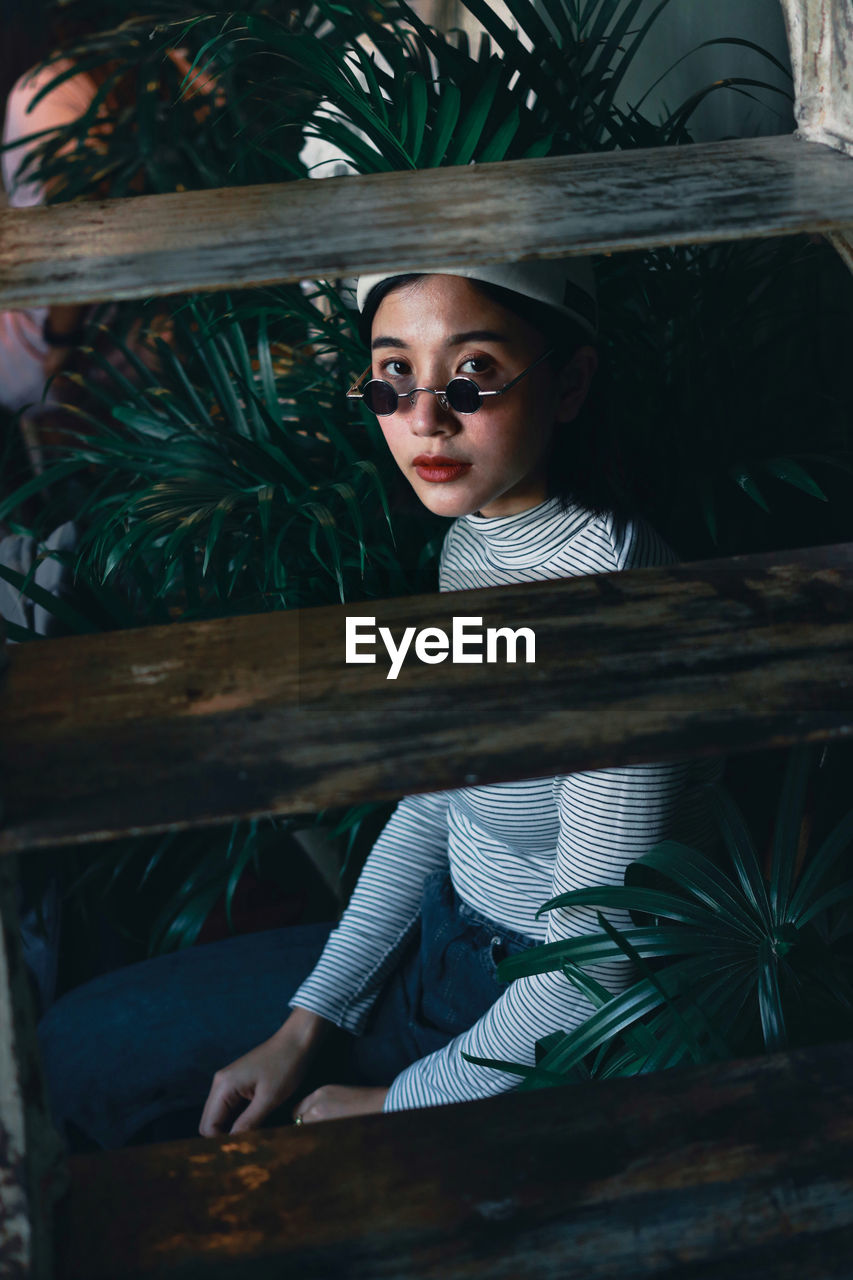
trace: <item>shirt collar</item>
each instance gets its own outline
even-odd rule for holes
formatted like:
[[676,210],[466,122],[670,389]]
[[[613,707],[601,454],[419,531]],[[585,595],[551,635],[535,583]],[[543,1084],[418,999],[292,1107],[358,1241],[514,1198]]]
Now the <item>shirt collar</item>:
[[561,510],[559,497],[552,497],[532,507],[511,515],[486,517],[471,513],[459,519],[471,533],[484,543],[493,557],[499,559],[511,558],[515,562],[522,560],[541,563],[553,555],[592,518],[590,512],[572,503],[565,512]]

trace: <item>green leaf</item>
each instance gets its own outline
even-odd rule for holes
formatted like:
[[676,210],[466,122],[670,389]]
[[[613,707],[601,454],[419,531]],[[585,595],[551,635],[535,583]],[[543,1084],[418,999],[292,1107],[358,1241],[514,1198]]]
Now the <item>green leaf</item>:
[[769,514],[770,510],[753,477],[751,472],[741,465],[731,467],[729,473],[731,477],[750,499]]
[[57,463],[18,488],[9,496],[0,502],[0,520],[10,516],[16,508],[28,499],[71,476],[83,471],[87,464],[85,459],[75,458],[74,460]]
[[759,937],[763,934],[760,922],[749,910],[729,877],[701,852],[675,841],[661,841],[636,860],[637,864],[652,867],[704,903],[732,929],[752,937]]
[[[589,134],[592,146],[599,146],[608,119],[612,114],[616,93],[634,58],[644,43],[650,30],[671,0],[661,0],[638,29],[617,63],[613,63],[614,55],[627,35],[637,13],[643,6],[644,0],[630,0],[618,8],[618,17],[607,35],[602,39],[600,51],[595,62],[588,70],[597,82],[595,95],[599,100],[589,128]],[[593,49],[600,28],[595,28],[587,44]]]
[[524,1077],[536,1076],[538,1078],[549,1076],[554,1084],[565,1084],[564,1076],[554,1073],[544,1072],[538,1068],[497,1059],[478,1057],[461,1050],[461,1057],[474,1065],[487,1067],[507,1073]]
[[503,160],[519,128],[520,116],[517,106],[499,127],[493,137],[480,154],[479,163],[495,162]]
[[[225,911],[229,929],[233,934],[234,928],[232,912],[234,895],[241,879],[250,861],[255,857],[257,849],[257,821],[252,821],[244,835],[243,843],[234,859],[234,864],[228,876],[225,888]],[[233,826],[228,848],[225,859],[226,863],[231,860],[243,823],[237,822]]]
[[[613,927],[603,914],[599,911],[598,920],[600,925],[610,938],[618,944],[635,968],[661,995],[681,1033],[694,1062],[700,1063],[703,1056],[698,1041],[692,1028],[682,1014],[671,994],[667,990],[665,984],[646,963],[625,934]],[[715,1034],[709,1023],[706,1029]],[[696,1005],[697,1012],[701,1013],[700,1007]]]
[[765,882],[753,842],[742,815],[724,786],[714,785],[709,788],[711,804],[721,830],[734,869],[746,898],[755,912],[764,922],[765,928],[771,929],[773,918]]
[[549,154],[551,150],[555,135],[551,133],[540,136],[526,150],[522,158],[538,158],[543,157]]
[[[594,1009],[600,1009],[615,997],[613,993],[592,978],[581,967],[571,964],[565,964],[562,968],[564,975],[577,990],[586,997]],[[653,1052],[658,1048],[654,1037],[644,1023],[638,1023],[623,1032],[626,1043],[632,1048],[638,1058]],[[547,1051],[555,1047],[566,1033],[560,1033],[560,1039],[554,1038],[553,1043]]]
[[[685,130],[687,123],[698,107],[708,96],[724,89],[734,89],[739,92],[738,86],[753,86],[784,97],[790,101],[791,94],[772,83],[747,77],[725,77],[707,85],[689,96],[677,110],[671,113],[663,123],[663,128],[669,143],[677,142]],[[754,95],[744,95],[751,98]]]
[[353,52],[358,57],[361,68],[366,80],[373,110],[386,126],[390,125],[386,101],[377,80],[373,57],[356,40],[351,47]]
[[692,47],[684,54],[668,65],[664,72],[653,82],[638,101],[634,105],[635,109],[639,109],[647,98],[669,74],[686,60],[693,57],[696,53],[704,48],[720,45],[733,45],[745,47],[760,54],[786,75],[787,80],[791,78],[790,67],[786,67],[768,50],[748,40],[734,37],[723,37],[704,41],[697,45]]
[[797,922],[798,928],[803,928],[817,917],[823,914],[840,903],[849,900],[853,900],[853,880],[848,880],[818,897],[803,913]]
[[565,1040],[548,1053],[538,1066],[537,1071],[552,1073],[565,1073],[602,1044],[613,1039],[626,1029],[632,1027],[639,1018],[660,1007],[664,1000],[663,995],[646,979],[642,979],[599,1009],[577,1028],[568,1034]]
[[0,563],[0,578],[16,589],[21,594],[69,627],[72,632],[80,634],[96,633],[100,629],[67,601],[36,584],[31,578],[38,566],[36,562],[28,575],[24,575]]
[[432,148],[427,167],[436,167],[442,163],[458,120],[462,97],[460,89],[454,83],[447,83],[442,88],[439,100],[439,106],[432,128]]
[[573,42],[573,32],[568,13],[568,7],[564,0],[543,0],[543,7],[553,26],[558,38],[558,43],[561,48]]
[[567,892],[549,900],[538,909],[534,918],[538,919],[542,913],[553,909],[587,905],[599,907],[608,907],[660,916],[685,924],[692,924],[705,928],[717,926],[720,922],[719,913],[682,897],[659,891],[623,886],[596,886],[589,888]]
[[802,924],[806,912],[810,910],[826,878],[834,868],[838,860],[848,849],[853,841],[853,807],[839,821],[823,842],[814,857],[809,860],[801,876],[788,908],[787,917],[792,923]]
[[[501,981],[509,982],[517,978],[559,969],[567,962],[580,964],[623,959],[624,954],[621,948],[604,934],[596,933],[583,936],[565,938],[531,948],[524,952],[501,960],[496,971]],[[658,927],[628,930],[623,934],[640,955],[652,957],[668,957],[712,952],[723,954],[726,946],[718,936],[701,933],[696,928]]]
[[760,464],[765,471],[777,478],[800,489],[810,495],[825,502],[829,500],[827,496],[809,473],[804,470],[795,460],[789,457],[776,457],[761,460]]
[[417,166],[423,143],[427,116],[427,91],[426,84],[422,76],[412,75],[408,82],[408,126],[405,137],[404,145],[412,160],[413,165]]
[[801,833],[805,815],[806,798],[812,757],[809,745],[799,744],[790,749],[775,824],[771,860],[770,899],[774,920],[780,924],[788,919],[788,910],[792,892]]
[[495,101],[499,84],[503,74],[502,64],[495,60],[472,106],[458,127],[452,146],[448,153],[446,163],[452,166],[468,164],[474,155]]
[[779,984],[778,963],[769,938],[762,942],[759,954],[759,967],[758,994],[761,1025],[765,1046],[768,1052],[776,1052],[784,1050],[787,1046],[787,1034]]
[[211,518],[205,545],[202,567],[202,577],[206,576],[225,522],[233,507],[234,499],[227,495],[219,501]]
[[[500,47],[503,54],[502,62],[508,72],[507,81],[517,71],[521,78],[521,83],[533,88],[538,98],[542,98],[552,113],[559,118],[563,113],[565,104],[561,101],[556,64],[563,62],[563,55],[549,35],[539,46],[535,54],[525,48],[517,34],[503,22],[492,6],[484,0],[465,0],[465,6]],[[551,57],[550,69],[554,75],[543,74],[543,61]]]

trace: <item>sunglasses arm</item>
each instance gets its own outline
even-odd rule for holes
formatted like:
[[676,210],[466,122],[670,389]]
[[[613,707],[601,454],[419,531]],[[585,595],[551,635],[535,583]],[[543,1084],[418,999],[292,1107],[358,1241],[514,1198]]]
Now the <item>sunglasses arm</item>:
[[371,367],[369,364],[364,372],[358,377],[346,394],[346,398],[363,398],[363,392],[358,391],[359,384],[363,382],[364,378],[371,372]]
[[503,387],[497,390],[480,390],[480,394],[481,398],[503,395],[513,387],[533,369],[553,353],[554,348],[549,348],[529,366]]

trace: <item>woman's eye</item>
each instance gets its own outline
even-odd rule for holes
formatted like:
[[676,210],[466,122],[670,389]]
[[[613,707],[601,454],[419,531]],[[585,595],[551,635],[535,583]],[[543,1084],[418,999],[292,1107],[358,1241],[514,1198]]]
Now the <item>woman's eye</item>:
[[492,366],[492,362],[490,358],[485,356],[468,357],[460,366],[460,373],[465,375],[478,374],[483,375],[490,371]]
[[380,369],[380,377],[386,377],[399,378],[406,377],[409,373],[409,368],[406,361],[397,359],[390,359],[383,363]]

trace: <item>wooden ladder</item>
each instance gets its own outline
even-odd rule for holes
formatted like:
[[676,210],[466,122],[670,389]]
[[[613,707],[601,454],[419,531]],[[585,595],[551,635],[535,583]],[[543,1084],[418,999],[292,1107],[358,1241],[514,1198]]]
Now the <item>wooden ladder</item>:
[[[459,602],[439,594],[55,640],[9,650],[0,710],[0,909],[0,1277],[110,1278],[426,1277],[838,1277],[850,1275],[853,1239],[853,1045],[839,1045],[706,1068],[322,1124],[63,1159],[47,1118],[14,912],[17,859],[35,848],[395,797],[410,793],[639,762],[827,740],[853,733],[853,544],[620,573],[506,586],[466,593],[465,609],[488,625],[522,612],[537,634],[537,667],[416,667],[392,684],[382,669],[342,664],[345,617],[370,613],[381,626],[446,625]],[[133,298],[407,268],[417,271],[504,260],[508,243],[522,260],[810,232],[827,236],[853,270],[853,15],[850,0],[783,0],[795,77],[798,132],[793,136],[80,203],[0,214],[0,307]],[[629,700],[620,676],[628,662],[634,677]]]

